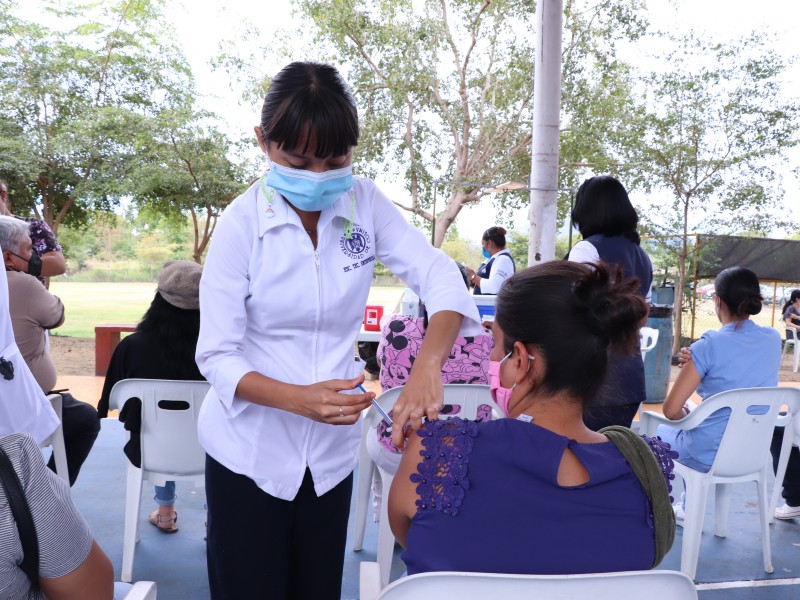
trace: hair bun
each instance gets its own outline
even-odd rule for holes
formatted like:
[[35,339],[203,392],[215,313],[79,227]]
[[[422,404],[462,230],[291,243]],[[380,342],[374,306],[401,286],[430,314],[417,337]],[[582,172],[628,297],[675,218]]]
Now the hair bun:
[[758,298],[752,298],[746,299],[740,304],[738,313],[740,314],[744,313],[750,315],[755,315],[760,313],[762,309],[763,305],[760,297]]
[[605,347],[610,345],[630,354],[635,348],[638,340],[638,324],[647,314],[647,306],[643,298],[638,295],[639,283],[636,278],[625,278],[622,269],[617,265],[611,267],[602,261],[592,269],[588,269],[583,276],[576,281],[573,289],[576,298],[579,302],[586,327],[600,339]]

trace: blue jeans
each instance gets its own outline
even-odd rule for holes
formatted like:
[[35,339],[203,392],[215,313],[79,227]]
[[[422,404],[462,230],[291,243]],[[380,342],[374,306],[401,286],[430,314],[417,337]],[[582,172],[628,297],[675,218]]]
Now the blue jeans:
[[[656,432],[657,436],[663,441],[669,444],[679,455],[677,461],[697,471],[705,473],[709,471],[711,466],[698,461],[687,452],[682,442],[682,437],[683,431],[668,425],[658,425]],[[685,508],[685,492],[682,492],[680,500],[680,505]]]
[[155,500],[159,506],[173,506],[176,498],[175,487],[175,481],[167,481],[164,487],[155,485]]
[[699,472],[705,473],[710,470],[711,465],[700,462],[690,455],[682,442],[682,437],[683,431],[674,427],[662,424],[657,426],[656,434],[674,450],[679,454],[677,461]]

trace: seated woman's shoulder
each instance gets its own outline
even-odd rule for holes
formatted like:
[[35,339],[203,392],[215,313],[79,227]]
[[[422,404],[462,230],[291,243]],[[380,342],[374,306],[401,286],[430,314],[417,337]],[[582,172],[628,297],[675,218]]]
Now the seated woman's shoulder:
[[0,447],[11,457],[23,455],[31,451],[38,452],[38,447],[34,439],[30,434],[24,433],[12,433],[4,436],[0,436]]

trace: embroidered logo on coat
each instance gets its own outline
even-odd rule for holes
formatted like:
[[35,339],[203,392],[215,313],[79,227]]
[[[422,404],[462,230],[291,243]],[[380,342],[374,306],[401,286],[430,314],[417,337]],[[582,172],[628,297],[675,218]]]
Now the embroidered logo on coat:
[[347,272],[365,265],[375,260],[374,254],[370,254],[371,246],[371,238],[369,234],[365,229],[357,226],[353,228],[351,236],[349,238],[343,235],[340,239],[340,247],[344,255],[353,261],[351,265],[344,267],[344,271]]

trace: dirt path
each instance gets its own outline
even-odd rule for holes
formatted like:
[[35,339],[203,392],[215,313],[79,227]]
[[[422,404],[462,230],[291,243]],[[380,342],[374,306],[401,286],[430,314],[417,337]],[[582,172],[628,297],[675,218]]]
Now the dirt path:
[[60,375],[94,375],[94,338],[83,338],[69,337],[50,335],[50,352]]

